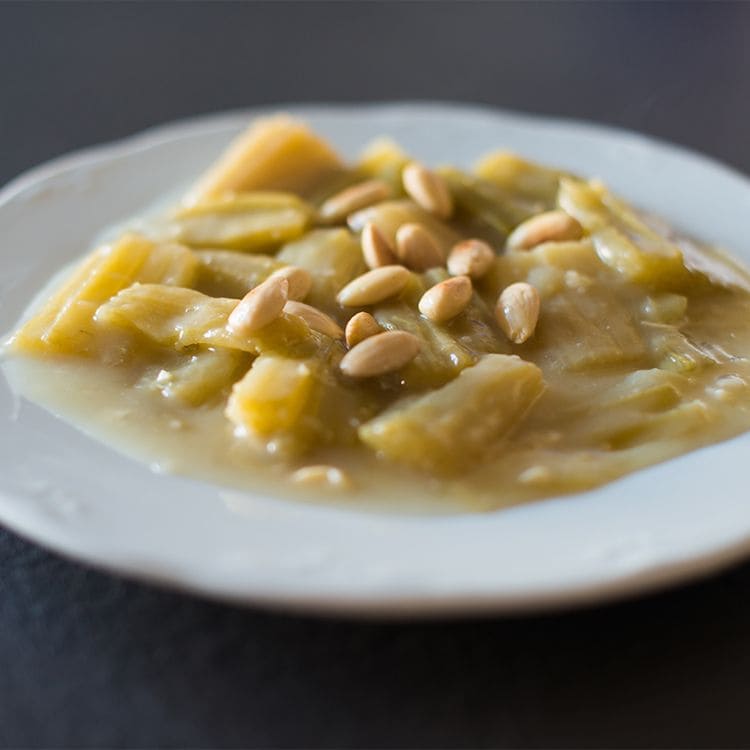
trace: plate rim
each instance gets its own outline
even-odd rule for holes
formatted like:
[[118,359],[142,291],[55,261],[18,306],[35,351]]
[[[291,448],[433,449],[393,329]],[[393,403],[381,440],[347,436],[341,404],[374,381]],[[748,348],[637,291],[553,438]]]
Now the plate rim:
[[[95,550],[83,549],[71,550],[67,544],[2,516],[0,525],[23,539],[76,565],[89,567],[97,572],[171,593],[186,594],[218,603],[246,608],[257,608],[282,614],[340,618],[350,620],[393,621],[500,617],[517,618],[562,614],[596,607],[624,604],[637,599],[669,592],[679,585],[694,585],[730,569],[750,556],[750,533],[731,545],[680,561],[660,564],[599,582],[576,585],[556,590],[533,589],[529,594],[511,592],[491,593],[472,591],[447,596],[425,594],[387,595],[343,596],[297,591],[279,596],[260,592],[221,591],[193,580],[142,567],[135,561],[107,559]],[[9,495],[0,491],[0,500],[6,501]]]

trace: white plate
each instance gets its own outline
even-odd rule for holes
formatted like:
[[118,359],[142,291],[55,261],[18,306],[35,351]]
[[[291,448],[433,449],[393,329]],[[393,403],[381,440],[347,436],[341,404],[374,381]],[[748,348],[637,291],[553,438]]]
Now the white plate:
[[[30,403],[17,403],[4,381],[0,383],[0,521],[21,534],[65,554],[108,569],[229,600],[331,612],[381,615],[528,611],[610,599],[703,575],[742,557],[750,548],[750,501],[745,481],[750,434],[638,472],[595,491],[490,514],[440,517],[394,517],[243,495],[186,478],[154,474],[145,466],[116,453]],[[750,211],[750,181],[704,157],[636,135],[587,124],[535,118],[457,105],[414,104],[343,107],[289,107],[351,156],[370,138],[388,133],[422,160],[467,164],[484,152],[502,145],[544,162],[601,177],[630,200],[661,214],[688,231],[728,247],[750,263],[746,224]],[[128,217],[201,172],[257,111],[206,117],[155,129],[137,137],[65,157],[20,177],[0,193],[0,332],[12,328],[30,298],[55,271],[85,251],[103,227]]]

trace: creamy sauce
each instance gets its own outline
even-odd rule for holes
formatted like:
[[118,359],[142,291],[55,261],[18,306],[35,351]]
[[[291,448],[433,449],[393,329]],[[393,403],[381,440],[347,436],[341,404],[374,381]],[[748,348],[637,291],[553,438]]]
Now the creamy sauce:
[[303,501],[319,501],[353,507],[401,513],[447,513],[485,509],[492,506],[478,498],[456,496],[438,481],[413,476],[406,470],[390,467],[385,471],[372,456],[332,450],[315,453],[315,460],[300,462],[300,467],[319,462],[346,465],[348,474],[354,478],[354,488],[337,491],[330,488],[299,487],[289,480],[289,467],[260,454],[244,439],[235,437],[232,426],[223,414],[223,405],[194,409],[181,407],[158,395],[133,388],[131,380],[117,371],[89,363],[65,361],[44,361],[15,357],[2,362],[2,369],[12,388],[19,395],[41,406],[116,450],[149,465],[155,473],[172,473],[195,477],[229,487]]
[[[400,174],[407,157],[389,144],[373,149],[353,170],[339,163],[328,146],[283,117],[250,129],[199,185],[224,190],[164,216],[162,206],[128,225],[141,233],[120,237],[122,227],[103,235],[117,241],[87,257],[61,289],[58,276],[28,309],[2,367],[15,391],[159,472],[184,474],[242,490],[398,512],[488,511],[527,501],[590,489],[633,471],[750,430],[750,274],[731,258],[654,226],[601,187],[500,153],[487,158],[474,176],[447,169],[440,174],[456,212],[441,219],[403,196]],[[338,291],[366,270],[358,233],[371,220],[391,242],[402,225],[416,222],[431,235],[439,261],[460,239],[482,237],[496,254],[486,274],[473,281],[470,301],[454,319],[439,324],[420,316],[416,304],[425,291],[448,276],[447,269],[412,263],[406,288],[368,307],[381,326],[418,341],[412,361],[368,379],[348,379],[339,366],[345,348],[337,336],[315,331],[295,315],[283,315],[239,338],[226,321],[236,302],[283,264],[299,266],[310,276],[305,301],[333,317],[341,329],[356,311],[337,302]],[[315,205],[363,176],[387,181],[395,199],[361,207],[336,229],[315,227]],[[494,312],[500,293],[520,281],[542,300],[534,335],[523,343],[510,343]],[[573,235],[542,238],[523,249],[506,242],[509,230],[553,208],[578,230]],[[320,464],[338,467],[351,479],[351,487],[298,485],[292,479],[295,470]],[[256,390],[235,388],[228,420],[225,411],[232,387],[250,370]],[[517,380],[481,379],[485,363],[494,376],[503,367]],[[416,431],[402,429],[420,421],[408,408],[429,401]],[[290,147],[269,162],[267,154],[281,143]],[[508,409],[491,386],[503,382]],[[255,354],[270,367],[250,369]],[[270,185],[287,193],[251,192]]]
[[1,365],[13,389],[121,452],[149,464],[155,471],[192,476],[230,487],[278,496],[399,512],[443,513],[492,510],[531,500],[589,489],[632,471],[733,436],[750,429],[750,330],[750,299],[742,293],[717,290],[712,294],[691,299],[691,322],[682,329],[696,342],[709,342],[718,359],[700,371],[679,376],[680,399],[661,402],[658,395],[647,410],[612,404],[613,395],[635,368],[631,364],[572,374],[561,372],[545,360],[545,349],[538,341],[525,344],[522,356],[541,365],[548,388],[526,422],[501,446],[497,456],[457,478],[435,478],[380,460],[364,448],[329,448],[317,450],[290,467],[322,463],[344,467],[354,483],[350,490],[298,487],[289,480],[289,465],[261,452],[247,440],[236,436],[223,412],[226,394],[199,408],[186,407],[149,388],[138,387],[144,372],[141,368],[117,369],[95,362],[68,358],[42,359],[12,356]]

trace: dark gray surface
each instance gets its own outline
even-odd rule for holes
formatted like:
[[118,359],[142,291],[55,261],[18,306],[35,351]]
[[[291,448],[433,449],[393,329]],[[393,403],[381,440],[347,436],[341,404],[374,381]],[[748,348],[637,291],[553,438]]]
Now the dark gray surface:
[[[747,746],[750,742],[750,565],[743,566],[705,583],[632,603],[544,618],[388,625],[315,620],[231,608],[118,580],[61,560],[0,531],[0,746],[516,746],[681,746]],[[325,4],[0,4],[0,182],[49,157],[181,116],[227,108],[287,101],[428,98],[464,100],[620,124],[694,147],[750,173],[750,4]]]

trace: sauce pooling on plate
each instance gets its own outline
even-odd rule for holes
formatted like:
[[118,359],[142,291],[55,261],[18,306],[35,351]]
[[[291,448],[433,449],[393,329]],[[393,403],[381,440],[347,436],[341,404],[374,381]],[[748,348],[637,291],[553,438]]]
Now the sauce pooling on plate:
[[750,429],[750,275],[737,262],[635,210],[599,184],[498,151],[483,158],[471,172],[417,164],[390,141],[376,141],[355,164],[345,164],[329,145],[294,120],[280,117],[256,121],[177,205],[90,253],[32,309],[7,342],[11,379],[29,396],[120,448],[166,470],[212,479],[221,484],[405,510],[489,509],[595,487],[624,474]]

